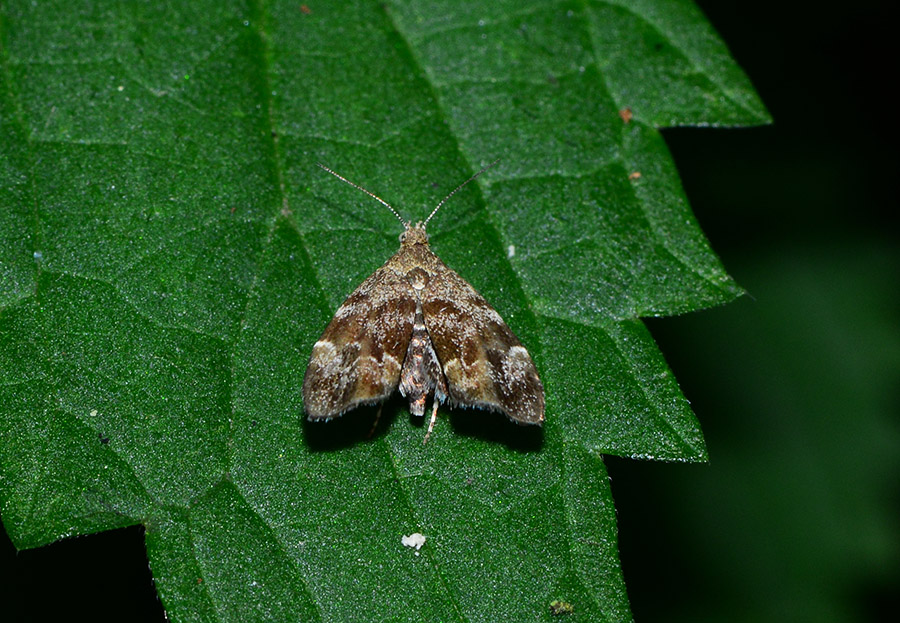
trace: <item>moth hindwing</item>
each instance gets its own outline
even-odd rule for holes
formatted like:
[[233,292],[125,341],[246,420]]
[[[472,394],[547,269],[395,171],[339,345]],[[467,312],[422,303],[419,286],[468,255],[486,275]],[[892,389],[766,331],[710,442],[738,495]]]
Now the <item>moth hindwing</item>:
[[312,350],[303,385],[304,406],[309,420],[328,420],[360,405],[381,402],[398,389],[408,399],[412,415],[424,416],[427,398],[432,397],[431,417],[425,439],[426,443],[436,422],[438,404],[447,402],[452,406],[481,408],[501,412],[516,423],[541,425],[544,418],[544,390],[530,355],[500,316],[477,291],[431,251],[425,226],[448,198],[487,169],[483,169],[446,196],[423,223],[405,222],[393,208],[377,196],[319,164],[340,179],[372,196],[391,210],[404,225],[399,250],[357,288],[339,308]]

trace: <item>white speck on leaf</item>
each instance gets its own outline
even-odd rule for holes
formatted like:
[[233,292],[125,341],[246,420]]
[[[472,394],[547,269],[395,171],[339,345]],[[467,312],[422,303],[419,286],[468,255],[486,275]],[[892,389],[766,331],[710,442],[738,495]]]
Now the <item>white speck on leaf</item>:
[[404,535],[401,540],[402,544],[407,547],[414,548],[416,551],[416,555],[418,555],[418,550],[426,543],[426,537],[422,534],[417,532],[408,536]]

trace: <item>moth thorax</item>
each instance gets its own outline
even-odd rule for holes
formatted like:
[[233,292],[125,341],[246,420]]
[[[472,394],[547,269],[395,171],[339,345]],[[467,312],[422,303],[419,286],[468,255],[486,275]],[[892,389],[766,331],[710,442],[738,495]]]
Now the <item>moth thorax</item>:
[[418,223],[414,226],[408,226],[403,233],[399,237],[401,244],[405,246],[409,245],[428,244],[428,236],[422,223]]
[[406,278],[412,288],[418,291],[423,290],[427,285],[429,280],[428,273],[420,267],[415,267],[406,274]]

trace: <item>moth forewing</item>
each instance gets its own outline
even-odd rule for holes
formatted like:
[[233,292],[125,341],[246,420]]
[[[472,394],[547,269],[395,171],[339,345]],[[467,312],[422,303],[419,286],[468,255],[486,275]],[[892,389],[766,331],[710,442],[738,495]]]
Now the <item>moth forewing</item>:
[[304,379],[303,388],[304,405],[309,419],[331,419],[359,405],[375,403],[386,398],[396,391],[412,328],[416,305],[415,298],[406,281],[385,266],[377,270],[356,289],[339,308],[313,349]]
[[541,424],[544,416],[544,398],[542,384],[528,352],[500,316],[474,288],[435,256],[444,269],[435,287],[421,293],[426,325],[448,384],[450,402],[455,405],[484,408],[501,412],[515,422],[523,424]]
[[[424,223],[414,225],[404,221],[405,230],[400,237],[400,249],[356,289],[341,306],[313,348],[303,385],[304,404],[309,420],[331,419],[354,407],[383,400],[399,388],[409,402],[412,415],[424,415],[426,400],[432,398],[432,412],[425,441],[429,438],[435,422],[439,403],[446,401],[455,406],[476,407],[499,411],[517,423],[541,425],[544,417],[544,397],[542,384],[529,354],[496,311],[465,280],[447,266],[430,250]],[[400,218],[395,209],[374,194],[321,165],[326,171],[375,198]],[[490,167],[484,168],[448,194],[425,220],[426,224],[449,197]]]

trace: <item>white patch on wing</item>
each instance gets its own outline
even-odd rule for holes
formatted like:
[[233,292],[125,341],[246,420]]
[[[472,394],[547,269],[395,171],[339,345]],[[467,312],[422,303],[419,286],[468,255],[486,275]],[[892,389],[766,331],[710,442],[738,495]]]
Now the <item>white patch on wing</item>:
[[530,359],[529,355],[526,349],[520,345],[516,345],[509,349],[509,354],[510,358],[514,358],[524,360]]
[[351,315],[355,313],[355,309],[357,308],[358,304],[342,304],[335,313],[334,318],[344,318]]
[[387,353],[383,353],[383,360],[382,364],[385,369],[390,370],[395,370],[399,371],[401,369],[401,365],[399,361],[394,357]]
[[319,340],[315,343],[313,349],[311,358],[322,362],[326,362],[329,360],[334,358],[337,352],[336,346],[332,342]]

